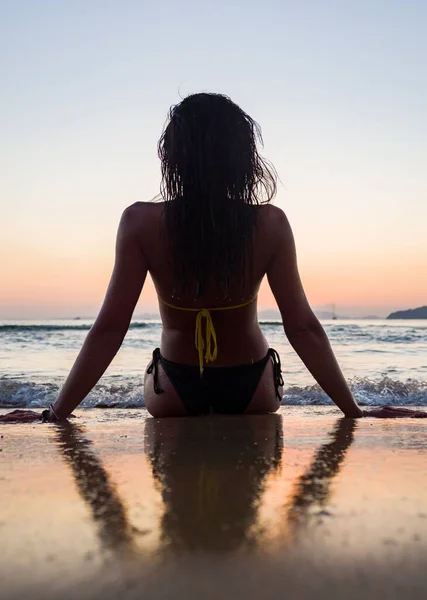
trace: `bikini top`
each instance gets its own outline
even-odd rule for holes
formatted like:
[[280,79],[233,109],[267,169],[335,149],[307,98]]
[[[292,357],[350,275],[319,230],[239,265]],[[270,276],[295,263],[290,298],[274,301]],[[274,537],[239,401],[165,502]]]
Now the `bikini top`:
[[[204,365],[217,359],[218,350],[216,334],[212,319],[211,312],[216,311],[220,311],[231,310],[246,307],[256,300],[256,296],[246,302],[238,305],[209,308],[191,308],[176,306],[169,303],[160,298],[159,299],[164,305],[174,309],[189,312],[196,312],[195,335],[195,346],[198,352],[200,373],[201,375],[204,369]],[[202,327],[203,319],[206,319],[205,339],[204,340]],[[205,355],[202,354],[206,347]]]

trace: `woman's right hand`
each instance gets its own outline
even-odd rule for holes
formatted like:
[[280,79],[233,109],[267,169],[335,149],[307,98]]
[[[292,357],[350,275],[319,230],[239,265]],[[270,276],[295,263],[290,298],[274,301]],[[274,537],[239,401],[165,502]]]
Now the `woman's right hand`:
[[26,423],[38,421],[42,421],[42,417],[41,413],[29,410],[20,410],[18,409],[4,415],[0,415],[0,423]]

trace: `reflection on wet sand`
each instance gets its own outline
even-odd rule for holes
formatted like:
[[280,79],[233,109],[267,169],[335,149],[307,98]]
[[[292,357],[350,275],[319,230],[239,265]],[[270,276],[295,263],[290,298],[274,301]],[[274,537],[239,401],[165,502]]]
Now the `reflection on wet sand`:
[[[258,517],[267,478],[281,466],[283,447],[282,418],[276,414],[250,417],[152,420],[146,422],[146,452],[150,460],[154,477],[158,483],[164,505],[164,512],[161,523],[162,548],[177,552],[203,549],[213,551],[229,551],[252,548],[263,541],[263,531]],[[311,508],[325,506],[330,496],[332,479],[339,473],[347,451],[353,440],[356,422],[352,420],[339,419],[331,432],[332,440],[318,449],[312,462],[294,485],[292,495],[286,504],[284,521],[276,533],[285,537],[302,525]]]
[[217,552],[230,551],[253,546],[257,540],[257,514],[267,475],[280,467],[283,446],[282,419],[277,415],[256,415],[241,417],[212,417],[180,419],[147,420],[145,425],[146,453],[150,461],[154,478],[158,483],[164,505],[164,511],[161,521],[161,542],[163,549],[175,552],[202,550]]
[[305,523],[312,507],[323,509],[327,504],[331,495],[331,483],[333,479],[339,472],[342,466],[347,452],[354,439],[354,433],[358,423],[354,420],[342,418],[337,421],[332,432],[328,435],[333,439],[319,448],[315,454],[312,462],[302,475],[298,479],[294,485],[293,492],[286,507],[288,525],[294,533]]
[[[247,600],[274,599],[283,595],[307,600],[344,597],[348,600],[387,598],[425,599],[427,542],[425,433],[415,420],[380,423],[338,421],[325,410],[289,409],[283,419],[283,443],[277,417],[249,421],[243,416],[227,423],[215,418],[155,422],[140,411],[87,411],[83,425],[61,429],[57,425],[9,427],[0,441],[0,532],[2,555],[0,566],[0,597],[12,600],[27,598],[48,600],[86,598],[120,599],[129,598],[217,598],[226,595]],[[146,456],[143,445],[144,425],[146,433]]]
[[128,520],[126,510],[115,487],[102,463],[91,448],[92,442],[85,437],[85,427],[71,423],[65,423],[57,426],[56,436],[58,446],[64,459],[71,469],[80,495],[90,509],[94,521],[97,526],[98,533],[103,549],[126,551],[131,553],[135,551],[132,528]]
[[[280,477],[283,451],[283,432],[281,415],[264,415],[161,419],[147,419],[145,423],[145,450],[157,489],[161,496],[163,509],[159,524],[159,552],[179,554],[203,550],[221,553],[253,549],[263,543],[265,533],[259,511],[265,499],[266,484],[272,476]],[[118,552],[120,556],[141,555],[142,549],[135,540],[134,529],[129,521],[126,509],[106,469],[94,452],[82,426],[69,423],[57,427],[56,434],[58,446],[65,461],[70,467],[80,495],[90,509],[103,549]],[[332,439],[317,450],[311,463],[295,483],[288,501],[278,503],[285,508],[280,524],[276,522],[275,537],[284,540],[291,532],[293,538],[306,522],[312,508],[323,508],[330,499],[332,480],[339,472],[349,447],[354,439],[356,421],[339,419],[330,434]]]

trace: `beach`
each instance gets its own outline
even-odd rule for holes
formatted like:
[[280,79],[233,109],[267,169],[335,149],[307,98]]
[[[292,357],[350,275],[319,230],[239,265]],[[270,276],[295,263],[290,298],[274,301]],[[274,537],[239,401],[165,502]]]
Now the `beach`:
[[[1,93],[0,106],[0,600],[427,600],[427,83],[427,2],[136,2],[0,0]],[[156,419],[146,409],[157,415],[207,413],[200,416]],[[276,414],[251,413],[279,407]],[[241,414],[212,414],[215,409]]]
[[77,418],[65,425],[31,424],[0,426],[0,537],[2,553],[0,564],[0,597],[9,600],[28,598],[219,598],[425,598],[427,590],[425,571],[427,564],[427,440],[424,420],[341,419],[338,410],[329,406],[282,407],[277,415],[154,419],[143,409],[89,409],[76,411]]

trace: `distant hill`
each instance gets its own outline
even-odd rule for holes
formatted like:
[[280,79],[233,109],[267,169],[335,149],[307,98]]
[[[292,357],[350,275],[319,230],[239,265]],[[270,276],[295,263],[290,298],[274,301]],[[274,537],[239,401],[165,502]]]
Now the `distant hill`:
[[417,308],[399,311],[391,313],[386,319],[427,319],[427,306]]

